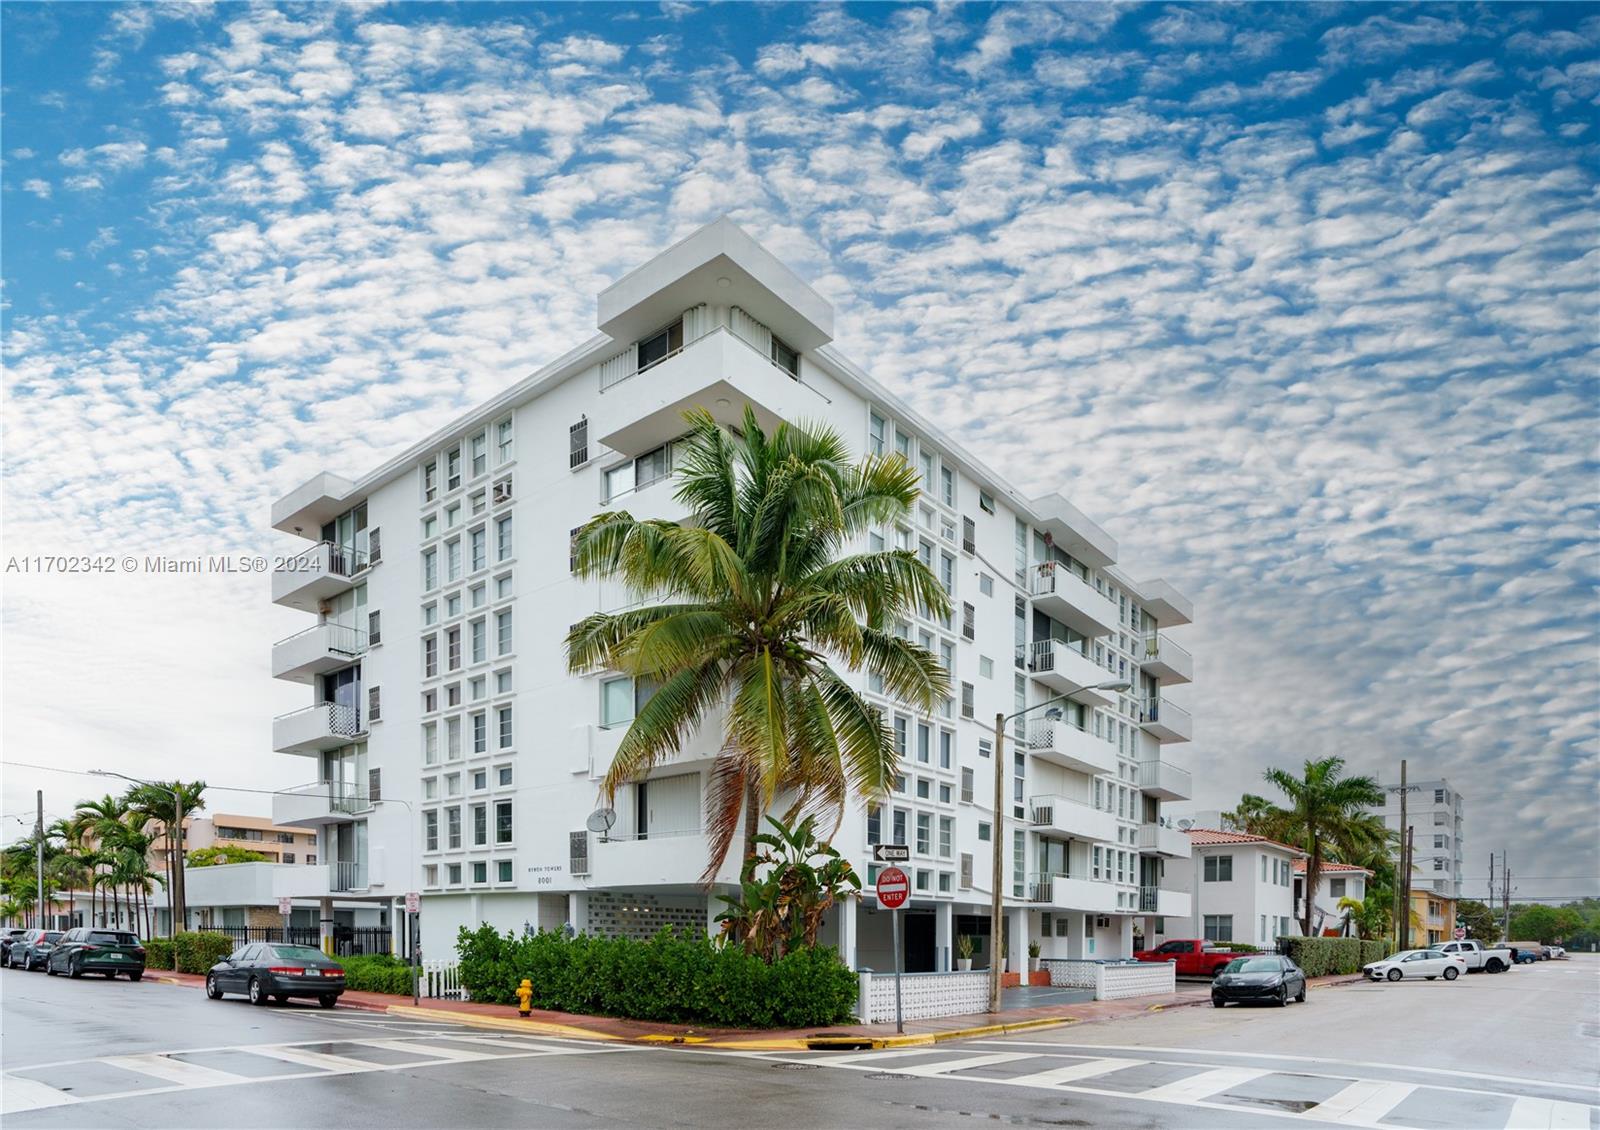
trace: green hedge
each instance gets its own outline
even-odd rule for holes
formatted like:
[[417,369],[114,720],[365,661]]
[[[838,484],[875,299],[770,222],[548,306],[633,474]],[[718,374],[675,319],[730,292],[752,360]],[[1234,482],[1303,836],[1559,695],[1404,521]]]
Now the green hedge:
[[152,938],[144,941],[144,947],[146,951],[146,969],[173,970],[173,944],[171,940],[166,938]]
[[1334,974],[1346,975],[1359,973],[1365,964],[1379,960],[1389,955],[1391,947],[1384,941],[1366,941],[1350,938],[1289,936],[1277,938],[1278,951],[1294,960],[1308,976],[1320,976]]
[[205,974],[211,967],[234,951],[236,943],[227,935],[213,932],[197,931],[185,931],[177,934],[173,947],[177,971],[190,973]]
[[667,928],[649,939],[576,937],[544,932],[530,936],[500,935],[487,923],[472,931],[462,926],[457,941],[462,981],[472,1000],[514,1005],[516,988],[524,977],[532,982],[534,1008],[654,1021],[736,1027],[809,1027],[839,1023],[850,1019],[857,998],[858,980],[830,947],[792,951],[770,965],[736,947],[716,946],[702,935],[680,937]]
[[1243,954],[1252,954],[1260,952],[1260,948],[1252,944],[1232,941],[1219,941],[1219,942],[1210,943],[1214,948],[1231,950]]
[[337,959],[345,969],[346,989],[409,996],[412,992],[410,967],[391,955],[385,954],[345,956]]

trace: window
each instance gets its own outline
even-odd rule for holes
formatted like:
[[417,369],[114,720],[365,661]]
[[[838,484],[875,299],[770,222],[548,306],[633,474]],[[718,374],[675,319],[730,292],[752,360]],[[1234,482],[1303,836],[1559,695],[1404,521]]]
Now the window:
[[495,617],[497,638],[497,655],[502,656],[509,654],[512,650],[513,645],[512,628],[512,612],[509,608],[497,613]]
[[1211,942],[1228,941],[1233,940],[1233,915],[1204,915],[1204,940]]
[[472,844],[477,847],[486,846],[488,841],[488,821],[487,806],[483,804],[471,805],[472,829]]
[[513,803],[509,799],[495,802],[495,843],[501,845],[513,843]]
[[488,787],[488,775],[486,770],[479,769],[473,771],[471,778],[473,791],[485,791]]
[[938,798],[941,804],[950,804],[952,801],[952,788],[950,784],[942,781],[939,785],[939,794]]
[[486,492],[482,490],[478,490],[469,496],[469,502],[470,514],[475,517],[482,514],[487,508],[487,499]]
[[437,636],[429,635],[422,638],[422,661],[424,678],[438,676],[438,645]]
[[870,845],[875,845],[881,842],[882,830],[882,811],[880,806],[873,804],[868,804],[866,814],[866,842]]
[[445,544],[446,560],[446,582],[454,582],[460,578],[462,570],[462,559],[460,538],[449,539]]
[[953,508],[956,502],[955,487],[955,477],[953,469],[942,464],[939,469],[940,495],[941,500],[945,505]]
[[952,858],[953,847],[954,821],[949,817],[939,817],[939,830],[938,853],[939,857],[946,859]]
[[446,822],[446,844],[449,849],[460,849],[462,840],[461,813],[460,807],[445,808]]
[[446,530],[452,529],[458,526],[461,521],[461,507],[460,503],[452,503],[445,508],[444,513],[444,523]]
[[1334,899],[1340,899],[1346,896],[1347,880],[1343,878],[1338,878],[1329,880],[1329,889],[1330,897]]
[[438,619],[438,613],[437,604],[432,601],[422,606],[422,623],[424,627],[436,624]]
[[445,792],[447,797],[452,797],[459,796],[461,791],[461,777],[459,773],[446,774],[445,781]]
[[968,517],[962,516],[962,550],[968,554],[975,553],[975,545],[976,529],[974,520]]
[[978,840],[986,843],[992,839],[992,825],[987,822],[980,822],[978,825]]
[[470,654],[472,663],[480,663],[487,660],[487,624],[484,619],[480,618],[470,622]]
[[601,727],[607,728],[631,722],[634,714],[632,678],[621,677],[602,681],[601,686]]
[[946,730],[940,730],[939,761],[940,768],[947,770],[951,769],[953,765],[953,750],[954,736],[953,732]]
[[461,759],[461,721],[459,717],[453,717],[446,720],[446,758],[451,761]]
[[485,712],[480,711],[471,715],[472,748],[474,755],[480,755],[486,753],[488,748],[487,719]]
[[507,705],[497,708],[498,748],[507,749],[514,745],[513,736],[513,706]]
[[683,347],[683,335],[681,320],[661,330],[649,338],[639,342],[637,346],[637,370],[641,371],[664,359],[670,354]]
[[487,560],[486,529],[479,527],[469,532],[469,571],[476,572],[486,568]]
[[513,457],[513,421],[510,417],[497,423],[496,435],[498,462],[502,464],[510,461]]
[[505,599],[511,596],[513,592],[513,578],[511,573],[505,573],[495,578],[495,596],[497,600]]
[[569,470],[578,468],[588,461],[588,450],[587,421],[586,416],[569,426]]
[[975,607],[970,603],[962,603],[962,636],[969,640],[975,639]]
[[475,884],[482,884],[487,883],[487,863],[482,861],[474,861],[471,865],[471,881]]
[[780,368],[789,373],[795,378],[799,377],[799,361],[797,352],[774,336],[771,340],[771,360]]
[[988,492],[980,491],[979,498],[979,503],[980,509],[992,515],[996,513],[994,498]]
[[1203,872],[1204,881],[1211,882],[1231,882],[1233,875],[1233,857],[1229,855],[1209,855],[1204,857]]
[[446,491],[453,491],[461,487],[461,451],[459,447],[449,451],[446,456]]
[[431,722],[423,725],[423,756],[424,764],[430,765],[437,763],[438,749],[438,742],[437,723]]
[[497,882],[505,883],[509,883],[513,881],[513,865],[511,860],[501,860],[496,862],[497,874]]
[[979,671],[980,677],[993,679],[993,661],[990,657],[984,656],[980,656],[979,663]]
[[439,840],[438,811],[430,810],[423,813],[423,829],[424,849],[429,852],[438,850]]
[[947,594],[953,595],[954,589],[955,561],[949,553],[940,553],[940,581]]
[[495,520],[497,561],[506,561],[514,555],[514,546],[512,532],[512,518],[509,514]]
[[436,777],[427,777],[422,782],[422,793],[423,799],[429,800],[437,798],[438,787],[438,782]]
[[897,844],[906,844],[908,814],[905,809],[893,809],[892,820],[892,828],[893,838],[891,842]]
[[438,587],[437,549],[430,548],[422,552],[422,574],[424,590],[430,590]]
[[918,813],[916,817],[916,853],[923,855],[932,854],[932,839],[931,835],[932,819],[930,815],[925,813]]
[[447,595],[445,607],[445,619],[453,619],[460,616],[462,612],[462,607],[461,594],[458,592]]
[[488,466],[487,433],[481,432],[471,438],[470,443],[471,475],[476,477],[486,473]]
[[908,745],[908,721],[904,716],[896,715],[893,720],[893,737],[894,745],[897,755],[902,758],[907,757]]
[[974,799],[975,777],[974,769],[964,766],[961,770],[961,802],[971,803]]
[[916,794],[919,799],[932,800],[932,783],[931,779],[918,777],[916,784]]
[[868,448],[870,455],[879,456],[884,455],[885,447],[886,420],[875,412],[869,412],[869,427]]
[[460,863],[451,863],[446,865],[446,879],[448,885],[456,886],[461,884],[462,870]]
[[981,738],[978,743],[978,750],[980,758],[988,758],[992,756],[992,752],[993,746],[992,739],[986,738]]
[[495,694],[509,693],[513,689],[512,674],[510,669],[506,669],[495,672]]
[[975,689],[972,683],[962,682],[960,686],[961,698],[961,717],[971,719],[975,717]]
[[461,631],[459,627],[453,627],[446,630],[445,636],[446,640],[447,668],[451,671],[459,670],[462,664]]
[[434,500],[437,495],[437,465],[435,461],[431,461],[422,468],[422,477],[423,497],[425,502]]
[[500,766],[497,770],[497,785],[502,787],[509,786],[513,783],[513,766]]
[[917,736],[916,759],[919,763],[929,764],[931,756],[931,729],[926,723],[918,722],[917,727]]
[[953,873],[941,871],[938,876],[938,892],[947,894],[953,892],[953,885],[954,877]]
[[1447,794],[1445,789],[1441,788],[1434,790],[1434,803],[1439,804],[1446,803],[1447,799]]

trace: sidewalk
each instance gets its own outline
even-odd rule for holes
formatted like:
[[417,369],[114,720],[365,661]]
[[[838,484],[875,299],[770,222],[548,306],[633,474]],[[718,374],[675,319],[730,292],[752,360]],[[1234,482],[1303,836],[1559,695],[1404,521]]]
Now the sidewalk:
[[[405,997],[347,990],[340,998],[340,1006],[522,1034],[758,1051],[894,1048],[931,1045],[942,1041],[1007,1034],[1073,1024],[1127,1019],[1209,1003],[1209,986],[1201,984],[1181,987],[1176,993],[1114,1001],[1091,1001],[1065,1005],[905,1022],[905,1034],[897,1034],[893,1024],[845,1025],[823,1029],[760,1030],[699,1027],[534,1010],[526,1020],[518,1016],[514,1006],[428,999],[418,1008]],[[173,984],[203,989],[203,976],[151,970],[151,978]],[[1309,984],[1318,989],[1362,981],[1361,975],[1313,978]]]

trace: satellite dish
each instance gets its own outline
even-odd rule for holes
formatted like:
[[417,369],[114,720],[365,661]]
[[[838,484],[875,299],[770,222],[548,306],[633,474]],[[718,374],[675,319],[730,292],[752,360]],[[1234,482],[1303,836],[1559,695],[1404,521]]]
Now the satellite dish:
[[1191,818],[1182,818],[1177,821],[1177,826],[1179,830],[1186,832],[1194,827],[1195,821]]
[[616,822],[616,814],[613,808],[600,808],[595,811],[587,818],[586,825],[589,831],[605,836]]

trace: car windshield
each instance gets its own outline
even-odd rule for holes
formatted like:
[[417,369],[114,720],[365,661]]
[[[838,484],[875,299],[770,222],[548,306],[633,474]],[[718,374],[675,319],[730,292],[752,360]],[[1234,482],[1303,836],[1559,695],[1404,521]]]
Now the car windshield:
[[134,934],[125,932],[97,931],[89,935],[88,941],[108,945],[137,945],[137,938]]
[[1252,973],[1281,972],[1281,967],[1277,958],[1269,957],[1253,957],[1237,959],[1229,963],[1223,971],[1229,973]]
[[59,940],[62,936],[62,931],[47,931],[43,936],[42,941],[51,942]]
[[277,958],[288,960],[307,961],[320,961],[325,959],[325,955],[317,949],[307,946],[285,945],[275,945],[270,947],[271,954]]

